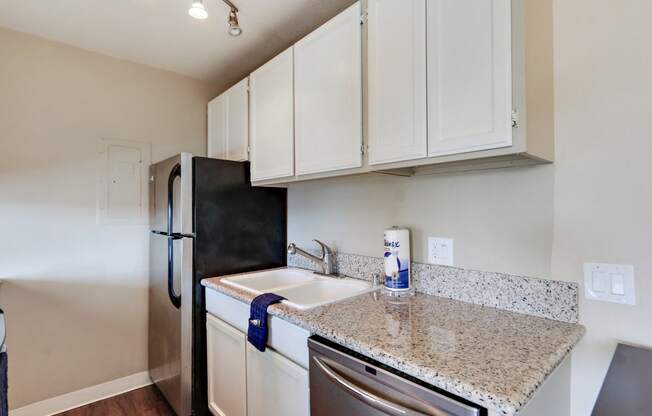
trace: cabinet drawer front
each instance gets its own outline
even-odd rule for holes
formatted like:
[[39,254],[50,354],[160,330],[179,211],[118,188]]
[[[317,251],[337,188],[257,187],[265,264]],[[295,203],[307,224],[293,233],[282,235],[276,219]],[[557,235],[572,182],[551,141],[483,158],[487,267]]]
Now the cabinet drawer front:
[[512,92],[511,63],[511,0],[427,0],[428,65],[428,154],[434,156],[459,153],[510,146],[512,142],[511,114]]

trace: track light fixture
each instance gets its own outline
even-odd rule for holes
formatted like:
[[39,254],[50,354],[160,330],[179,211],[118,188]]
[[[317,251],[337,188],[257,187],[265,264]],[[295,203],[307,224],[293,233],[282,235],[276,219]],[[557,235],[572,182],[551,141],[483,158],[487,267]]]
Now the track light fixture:
[[[237,13],[239,12],[238,8],[229,0],[222,0],[230,9],[228,19],[228,27],[229,25],[228,33],[232,36],[236,37],[242,34],[242,29],[239,24]],[[207,18],[208,14],[202,0],[193,0],[190,8],[188,12],[193,18],[202,20]]]
[[241,35],[242,31],[241,27],[239,25],[237,14],[237,9],[232,8],[229,14],[228,25],[229,23],[229,34],[232,36],[236,37],[240,35]]

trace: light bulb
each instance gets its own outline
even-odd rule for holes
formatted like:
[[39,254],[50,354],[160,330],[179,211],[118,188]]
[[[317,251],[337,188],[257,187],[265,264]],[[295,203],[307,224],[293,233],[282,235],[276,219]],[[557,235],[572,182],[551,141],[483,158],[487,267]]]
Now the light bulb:
[[242,34],[242,29],[238,26],[233,26],[229,28],[229,34],[232,36],[236,37]]
[[193,18],[202,20],[207,18],[208,14],[201,0],[194,0],[188,12],[190,16],[194,17]]

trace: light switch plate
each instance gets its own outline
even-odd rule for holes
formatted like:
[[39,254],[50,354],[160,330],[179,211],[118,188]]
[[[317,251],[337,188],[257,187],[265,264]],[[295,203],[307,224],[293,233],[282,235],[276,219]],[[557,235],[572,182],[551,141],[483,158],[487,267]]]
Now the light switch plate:
[[454,266],[454,243],[453,239],[448,238],[428,237],[428,262],[432,264],[436,264],[450,266]]
[[634,267],[630,265],[607,264],[601,263],[584,263],[584,272],[585,294],[587,299],[631,305],[635,305]]

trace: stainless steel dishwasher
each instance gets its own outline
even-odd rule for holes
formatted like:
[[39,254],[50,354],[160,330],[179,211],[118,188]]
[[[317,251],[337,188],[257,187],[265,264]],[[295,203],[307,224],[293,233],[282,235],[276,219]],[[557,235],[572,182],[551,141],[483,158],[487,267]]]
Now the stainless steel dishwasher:
[[318,336],[313,336],[308,341],[310,353],[310,388],[311,416],[381,416],[385,415],[396,416],[487,416],[487,409],[423,383],[416,379]]

